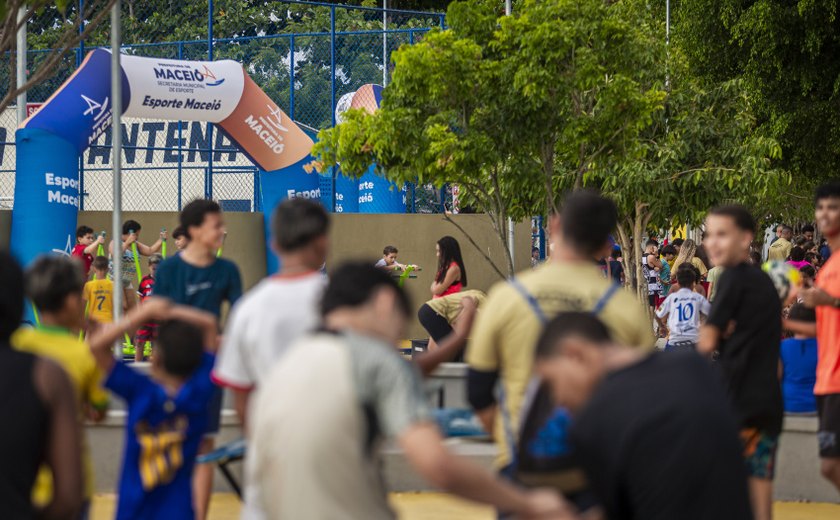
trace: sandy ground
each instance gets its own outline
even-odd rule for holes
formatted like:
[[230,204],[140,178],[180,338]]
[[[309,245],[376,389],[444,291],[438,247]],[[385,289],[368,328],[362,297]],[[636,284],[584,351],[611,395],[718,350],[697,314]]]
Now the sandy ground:
[[[391,495],[393,505],[402,520],[495,520],[492,510],[439,493],[400,493]],[[836,504],[776,502],[774,520],[835,520],[840,518],[840,505]],[[217,494],[213,496],[210,511],[210,520],[238,520],[240,503],[234,494]],[[95,495],[91,520],[109,520],[114,517],[115,495]]]

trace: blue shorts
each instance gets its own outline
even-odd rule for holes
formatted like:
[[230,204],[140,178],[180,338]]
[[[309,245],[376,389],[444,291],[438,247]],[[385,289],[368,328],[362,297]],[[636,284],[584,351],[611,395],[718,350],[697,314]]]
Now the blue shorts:
[[223,389],[220,387],[216,387],[208,404],[208,411],[207,426],[205,432],[205,436],[211,437],[217,435],[220,430],[221,415],[223,396]]

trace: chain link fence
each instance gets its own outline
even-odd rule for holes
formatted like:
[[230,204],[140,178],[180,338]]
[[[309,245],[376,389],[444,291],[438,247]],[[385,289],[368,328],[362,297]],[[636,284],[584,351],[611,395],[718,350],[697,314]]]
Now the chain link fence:
[[[211,60],[230,59],[243,63],[250,76],[288,115],[313,137],[318,130],[335,125],[335,106],[341,96],[369,83],[387,84],[391,53],[402,45],[419,41],[428,30],[445,25],[443,14],[297,1],[242,2],[235,0],[179,2],[172,0],[123,0],[123,54],[187,60]],[[218,199],[226,211],[260,211],[258,168],[213,125],[201,122],[128,119],[123,119],[123,208],[128,211],[176,211],[192,199],[201,197]],[[111,158],[112,128],[80,157],[81,210],[109,211],[113,208]],[[82,32],[85,23],[78,23],[80,11],[87,20],[92,7],[79,0],[64,13],[47,8],[28,25],[28,75],[34,75],[59,40],[59,33],[73,23]],[[110,30],[105,22],[62,58],[49,77],[26,93],[32,108],[46,101],[82,62],[86,53],[95,47],[108,47]],[[0,209],[13,207],[15,159],[14,133],[18,123],[14,106],[0,114]],[[447,193],[430,186],[409,186],[407,211],[438,212],[446,207]],[[8,60],[15,60],[13,54],[0,63],[0,84],[14,82]],[[332,199],[332,178],[322,177],[322,198],[328,205]]]

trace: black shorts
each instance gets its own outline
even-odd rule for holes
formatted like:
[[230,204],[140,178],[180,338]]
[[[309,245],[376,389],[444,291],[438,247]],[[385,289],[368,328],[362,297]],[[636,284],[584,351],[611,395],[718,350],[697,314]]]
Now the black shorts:
[[418,320],[428,333],[433,340],[438,343],[454,331],[446,318],[440,315],[427,304],[425,304],[418,310]]
[[821,458],[840,458],[840,394],[816,395],[819,420],[818,434],[819,454]]
[[216,387],[208,404],[207,413],[207,424],[205,432],[205,436],[212,437],[218,434],[220,430],[221,415],[223,400],[223,388],[219,387]]

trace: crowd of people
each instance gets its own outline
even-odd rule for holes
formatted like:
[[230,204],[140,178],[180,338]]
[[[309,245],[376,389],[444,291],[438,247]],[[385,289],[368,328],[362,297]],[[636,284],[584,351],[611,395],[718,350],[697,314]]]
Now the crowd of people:
[[[393,518],[382,476],[379,448],[385,439],[395,440],[418,475],[446,492],[494,506],[502,518],[770,519],[772,514],[772,486],[784,412],[818,414],[821,473],[840,490],[840,254],[840,210],[840,182],[816,190],[815,227],[803,226],[795,239],[789,226],[782,226],[767,255],[800,275],[802,285],[780,295],[777,282],[757,265],[756,220],[744,207],[729,205],[709,210],[702,241],[646,242],[641,266],[648,299],[642,303],[621,285],[628,279],[611,238],[619,216],[611,200],[586,189],[570,194],[549,222],[551,253],[546,262],[493,286],[487,294],[467,288],[467,271],[457,239],[443,236],[437,243],[438,266],[418,318],[431,335],[431,349],[408,362],[397,351],[415,309],[392,271],[405,271],[393,246],[385,247],[380,262],[347,262],[324,274],[329,247],[330,217],[319,204],[300,199],[286,200],[273,211],[270,232],[281,270],[244,293],[237,265],[217,255],[225,236],[224,215],[216,202],[197,199],[183,209],[175,236],[179,252],[163,260],[165,230],[151,246],[139,242],[140,223],[127,221],[117,250],[87,226],[79,227],[74,257],[41,256],[24,273],[12,257],[0,252],[0,276],[8,289],[0,294],[0,411],[13,420],[0,431],[0,501],[8,518],[88,518],[93,483],[83,424],[106,417],[109,393],[126,401],[127,413],[116,513],[118,519],[207,518],[213,470],[195,458],[210,451],[219,428],[223,387],[230,390],[247,438],[243,518]],[[461,352],[467,365],[466,398],[498,448],[495,473],[450,452],[423,391],[423,377]],[[123,267],[125,317],[115,323],[109,256]],[[149,374],[114,357],[114,344],[132,341],[136,361],[153,345]],[[37,326],[22,327],[25,297],[37,311]],[[139,258],[149,259],[148,276],[139,276]],[[666,343],[657,350],[652,317]],[[818,231],[828,248],[815,245]]]

